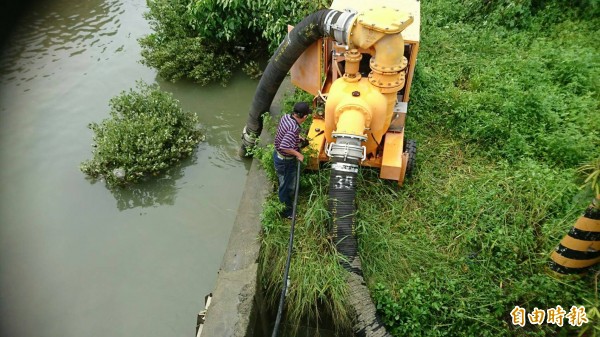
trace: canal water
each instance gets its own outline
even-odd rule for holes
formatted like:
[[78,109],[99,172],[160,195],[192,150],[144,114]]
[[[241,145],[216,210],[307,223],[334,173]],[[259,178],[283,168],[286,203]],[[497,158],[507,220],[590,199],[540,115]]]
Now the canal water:
[[[167,83],[158,79],[155,71],[140,64],[140,50],[137,39],[151,31],[142,15],[146,10],[145,0],[49,0],[38,4],[22,21],[0,62],[0,336],[20,337],[145,336],[193,336],[197,311],[203,307],[204,296],[212,290],[233,223],[249,166],[237,158],[238,140],[257,83],[238,74],[226,89],[220,86],[200,87],[190,83]],[[79,169],[79,163],[91,157],[92,132],[86,125],[108,118],[108,101],[112,97],[135,86],[137,80],[159,84],[163,90],[173,93],[185,109],[198,113],[206,135],[206,141],[200,144],[194,156],[156,180],[126,189],[111,191],[101,182],[88,181]]]

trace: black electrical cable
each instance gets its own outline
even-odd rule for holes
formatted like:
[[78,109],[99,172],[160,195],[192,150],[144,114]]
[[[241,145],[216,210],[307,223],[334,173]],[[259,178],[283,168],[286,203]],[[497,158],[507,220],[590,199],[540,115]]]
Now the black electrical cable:
[[298,193],[299,188],[300,172],[301,164],[300,166],[300,161],[297,161],[297,168],[295,190],[294,200],[293,204],[292,213],[292,221],[290,230],[290,234],[288,246],[288,251],[286,263],[284,273],[282,290],[275,324],[272,334],[272,337],[277,337],[278,335],[279,327],[283,310],[285,296],[287,289],[288,277],[290,265],[293,244],[295,223],[296,221],[296,213]]

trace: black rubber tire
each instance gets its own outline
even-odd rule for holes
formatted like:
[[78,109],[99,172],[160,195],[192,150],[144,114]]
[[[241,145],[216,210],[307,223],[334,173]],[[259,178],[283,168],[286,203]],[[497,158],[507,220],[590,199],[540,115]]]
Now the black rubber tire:
[[409,157],[408,158],[407,166],[405,176],[407,177],[411,177],[415,170],[416,160],[417,147],[417,143],[416,140],[410,139],[409,139],[405,142],[404,147],[405,147],[404,151],[408,153]]

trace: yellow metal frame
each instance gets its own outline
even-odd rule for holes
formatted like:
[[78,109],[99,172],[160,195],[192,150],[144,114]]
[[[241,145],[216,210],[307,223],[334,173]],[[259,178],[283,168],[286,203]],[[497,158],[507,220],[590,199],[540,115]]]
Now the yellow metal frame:
[[[342,11],[349,9],[358,12],[353,23],[348,46],[341,46],[330,38],[320,40],[308,49],[295,64],[291,71],[292,83],[315,96],[315,100],[327,101],[324,113],[314,116],[308,135],[311,149],[319,155],[310,159],[308,169],[318,169],[320,162],[329,160],[325,152],[328,143],[335,142],[335,134],[348,134],[363,138],[368,156],[360,165],[381,168],[380,178],[396,180],[401,185],[404,179],[409,155],[403,152],[405,111],[399,113],[394,110],[397,102],[408,102],[419,47],[420,5],[419,0],[379,0],[368,2],[361,0],[335,0],[330,8]],[[371,73],[368,78],[345,73],[340,65],[345,61],[346,69],[357,69],[355,54],[350,53],[347,59],[344,53],[353,48],[360,54],[371,54]],[[395,45],[405,46],[405,53],[390,53]]]
[[[323,43],[321,38],[319,40],[308,47],[298,59],[292,67],[290,71],[292,84],[309,93],[316,97],[321,87],[321,71],[323,68],[322,64],[323,48]],[[288,32],[292,30],[293,26],[288,26]]]
[[380,177],[384,179],[399,180],[402,175],[404,166],[403,162],[404,131],[399,133],[386,133],[381,166]]
[[326,141],[324,133],[325,127],[325,123],[324,119],[320,118],[314,118],[310,128],[307,136],[309,141],[309,144],[311,152],[319,154],[315,157],[310,157],[308,163],[308,169],[315,170],[319,170],[319,163],[329,159],[325,153],[325,145]]

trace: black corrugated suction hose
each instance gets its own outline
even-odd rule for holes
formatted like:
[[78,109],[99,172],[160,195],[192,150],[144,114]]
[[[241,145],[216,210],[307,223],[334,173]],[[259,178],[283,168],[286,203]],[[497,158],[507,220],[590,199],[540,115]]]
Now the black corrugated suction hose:
[[[320,38],[327,36],[332,33],[326,31],[325,20],[328,14],[333,15],[333,23],[343,13],[338,11],[329,9],[323,9],[307,16],[290,31],[271,58],[263,74],[257,87],[249,113],[245,130],[247,135],[253,138],[259,137],[263,128],[262,114],[268,112],[275,96],[283,80],[295,62],[306,49]],[[254,143],[248,143],[243,136],[240,154],[246,156],[246,149]]]

